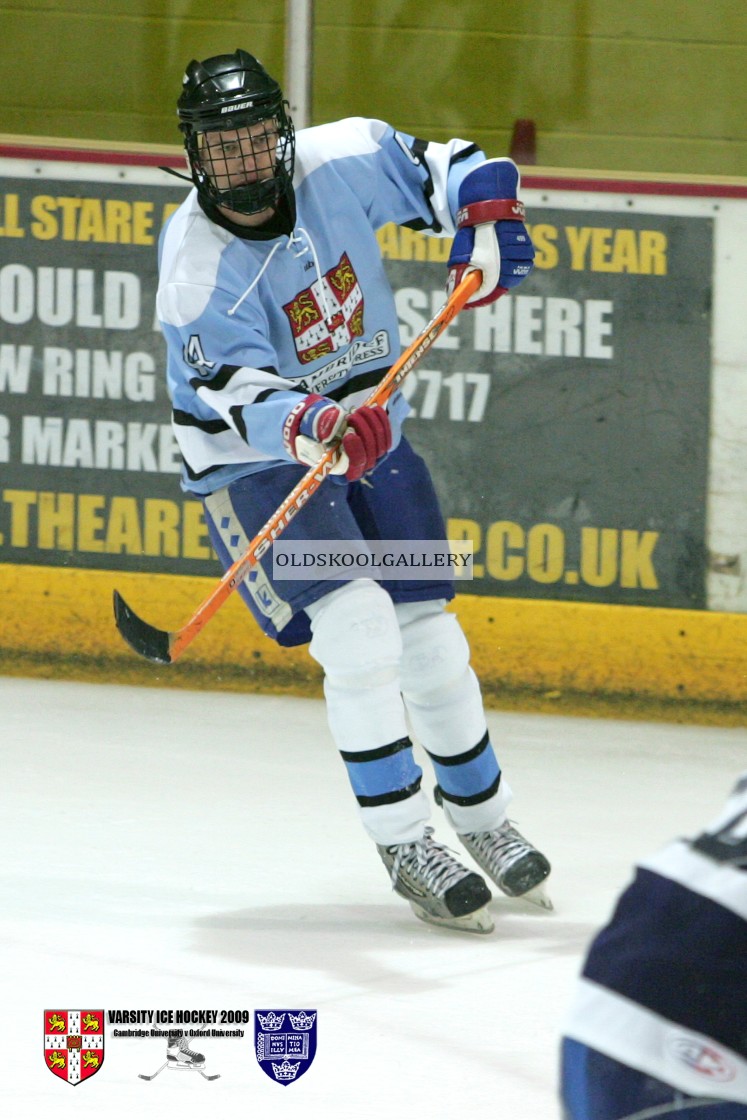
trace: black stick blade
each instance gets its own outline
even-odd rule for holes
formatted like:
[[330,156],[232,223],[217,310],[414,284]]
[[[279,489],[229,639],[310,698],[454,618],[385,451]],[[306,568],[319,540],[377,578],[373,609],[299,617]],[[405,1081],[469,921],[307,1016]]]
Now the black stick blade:
[[168,632],[156,628],[145,622],[134,613],[116,589],[113,594],[114,615],[117,628],[126,642],[137,654],[151,661],[167,664],[172,662],[169,645],[170,636]]

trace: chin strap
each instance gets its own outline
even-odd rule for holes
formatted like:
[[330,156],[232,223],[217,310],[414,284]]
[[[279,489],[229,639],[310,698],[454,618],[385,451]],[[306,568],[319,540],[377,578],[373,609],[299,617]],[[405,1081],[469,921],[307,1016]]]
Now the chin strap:
[[159,167],[158,169],[177,178],[181,179],[194,185],[192,177],[169,167]]

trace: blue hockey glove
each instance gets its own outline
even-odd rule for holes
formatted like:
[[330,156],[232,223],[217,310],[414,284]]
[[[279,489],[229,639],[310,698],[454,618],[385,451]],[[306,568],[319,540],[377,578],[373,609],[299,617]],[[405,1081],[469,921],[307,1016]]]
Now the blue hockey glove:
[[330,475],[343,475],[348,482],[354,481],[375,467],[391,448],[392,436],[389,418],[385,409],[377,406],[362,406],[349,413],[333,400],[316,394],[311,394],[299,401],[289,413],[283,426],[283,441],[288,454],[303,464],[314,465],[329,447],[340,444],[341,454]]
[[487,160],[468,174],[460,185],[458,198],[459,206],[456,216],[457,232],[453,242],[449,262],[448,292],[452,292],[467,272],[479,269],[483,277],[482,284],[466,307],[473,308],[485,305],[497,299],[522,281],[533,269],[534,249],[524,222],[525,212],[523,203],[517,200],[520,178],[517,166],[509,157]]

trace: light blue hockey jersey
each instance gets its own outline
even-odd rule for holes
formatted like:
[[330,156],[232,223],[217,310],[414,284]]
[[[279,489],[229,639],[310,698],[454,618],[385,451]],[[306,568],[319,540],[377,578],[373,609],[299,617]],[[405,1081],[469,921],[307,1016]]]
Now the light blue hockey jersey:
[[[167,374],[174,428],[183,459],[182,488],[197,494],[208,494],[244,475],[290,459],[282,444],[282,423],[301,392],[328,395],[350,410],[363,402],[400,353],[396,308],[374,231],[391,222],[452,238],[459,185],[466,174],[486,157],[473,144],[457,139],[444,144],[419,142],[378,120],[352,118],[298,132],[294,178],[297,218],[293,234],[266,241],[246,240],[209,220],[200,207],[195,189],[169,220],[160,238],[157,313],[169,350]],[[396,444],[408,406],[399,392],[388,404]]]

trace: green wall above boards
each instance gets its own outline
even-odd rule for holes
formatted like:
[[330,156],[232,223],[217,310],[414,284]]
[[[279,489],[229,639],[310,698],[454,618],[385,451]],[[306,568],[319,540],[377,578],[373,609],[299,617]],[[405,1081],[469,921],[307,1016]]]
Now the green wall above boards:
[[[537,163],[546,166],[668,173],[747,176],[747,2],[739,0],[591,0],[535,0],[526,6],[503,0],[315,0],[313,119],[317,122],[351,114],[379,116],[414,134],[442,140],[456,134],[479,142],[491,156],[507,153],[515,119],[530,118],[537,124]],[[178,144],[174,105],[186,61],[243,46],[259,56],[270,71],[283,76],[286,8],[285,0],[224,0],[106,0],[35,0],[32,4],[0,2],[6,72],[16,77],[0,88],[3,133],[167,145]]]

